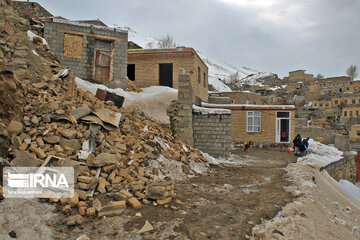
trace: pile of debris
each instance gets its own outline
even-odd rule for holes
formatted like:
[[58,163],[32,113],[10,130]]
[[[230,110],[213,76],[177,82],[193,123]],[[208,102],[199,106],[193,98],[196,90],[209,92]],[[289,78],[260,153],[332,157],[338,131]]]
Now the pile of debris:
[[[9,24],[8,19],[5,34],[6,46],[11,46],[10,31],[29,42],[23,45],[23,62],[31,62],[34,56],[42,67],[34,71],[26,65],[25,71],[20,74],[12,67],[2,71],[0,80],[6,83],[6,96],[15,104],[8,104],[8,115],[17,110],[18,114],[1,119],[0,130],[2,141],[10,143],[5,161],[9,166],[73,166],[75,171],[75,195],[71,198],[50,199],[51,202],[58,202],[60,210],[69,215],[67,225],[82,224],[84,215],[110,216],[121,214],[127,205],[139,210],[143,204],[163,205],[177,211],[182,202],[177,199],[172,182],[158,182],[157,180],[181,179],[171,175],[180,171],[182,178],[208,170],[208,162],[200,151],[174,139],[171,133],[138,111],[119,108],[111,101],[103,101],[97,98],[91,93],[76,88],[73,74],[61,67],[52,54],[36,41],[28,41],[24,27],[17,29],[18,24]],[[14,61],[11,55],[17,47],[15,43],[8,50],[9,59],[1,56],[1,64]],[[0,0],[2,13],[10,12],[8,2]],[[37,47],[43,50],[44,56],[38,56],[31,53]],[[165,169],[167,165],[175,166],[173,170]],[[36,78],[39,70],[43,73]]]

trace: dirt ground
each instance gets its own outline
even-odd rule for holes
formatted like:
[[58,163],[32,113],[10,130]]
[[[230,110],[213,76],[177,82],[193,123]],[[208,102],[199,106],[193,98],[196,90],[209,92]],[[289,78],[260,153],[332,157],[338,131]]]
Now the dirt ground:
[[[143,209],[135,210],[128,207],[122,215],[100,219],[85,217],[84,225],[70,228],[66,225],[66,217],[54,209],[52,217],[47,218],[47,223],[52,232],[43,237],[49,239],[75,239],[85,233],[91,239],[217,239],[246,239],[245,235],[250,235],[252,227],[260,223],[262,219],[271,219],[287,202],[292,201],[292,196],[283,189],[290,184],[286,178],[284,168],[290,163],[296,161],[296,157],[279,148],[268,148],[264,149],[252,149],[249,153],[241,150],[235,150],[231,162],[224,162],[214,167],[209,175],[198,176],[175,183],[176,192],[183,205],[169,204],[168,209],[163,206],[143,205]],[[154,230],[140,235],[135,233],[144,225],[146,219],[153,225]],[[18,231],[18,239],[31,239],[20,233],[22,229],[11,229],[11,222],[7,222],[7,231]],[[175,212],[170,206],[180,207]],[[0,208],[4,207],[5,201],[0,203]],[[137,212],[141,212],[141,217],[135,216]],[[38,204],[47,205],[49,204],[39,202]],[[25,223],[22,228],[27,227]],[[10,203],[15,204],[15,200]]]

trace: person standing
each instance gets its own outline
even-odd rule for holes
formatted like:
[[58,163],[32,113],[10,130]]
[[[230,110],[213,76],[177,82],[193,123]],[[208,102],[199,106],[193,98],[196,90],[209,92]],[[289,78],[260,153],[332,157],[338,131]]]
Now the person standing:
[[307,150],[309,146],[309,137],[305,138],[302,140],[301,146],[303,147],[301,151],[302,155],[302,156],[306,156],[307,154]]
[[297,134],[293,141],[294,150],[294,154],[297,155],[299,151],[300,146],[302,141],[301,135],[299,134]]
[[360,150],[358,150],[354,157],[356,169],[355,184],[356,186],[360,187]]

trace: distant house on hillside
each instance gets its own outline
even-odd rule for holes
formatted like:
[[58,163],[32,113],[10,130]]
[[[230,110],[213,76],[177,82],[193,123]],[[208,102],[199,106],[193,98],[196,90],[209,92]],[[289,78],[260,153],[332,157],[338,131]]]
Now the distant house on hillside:
[[190,76],[190,80],[194,90],[194,95],[204,101],[208,101],[208,68],[193,48],[177,47],[178,48],[164,49],[128,49],[128,78],[133,81],[138,87],[161,86],[166,86],[176,88],[178,88],[178,78],[179,74],[186,74]]
[[[258,105],[262,104],[263,96],[262,98],[261,94],[248,92],[242,91],[234,91],[232,92],[227,92],[215,93],[211,93],[210,96],[215,97],[226,97],[231,99],[233,104],[258,104]],[[210,101],[209,99],[209,103],[211,103]]]
[[203,103],[202,107],[213,108],[231,109],[231,138],[233,142],[248,142],[250,141],[257,144],[260,143],[291,143],[293,138],[295,137],[295,111],[296,109],[294,105],[262,105],[240,104],[211,104]]
[[127,31],[91,24],[82,23],[59,19],[46,19],[44,36],[47,40],[51,49],[59,58],[63,65],[67,66],[74,72],[76,76],[89,81],[104,84],[110,87],[117,87],[126,88],[126,82],[127,55],[128,41],[128,35]]

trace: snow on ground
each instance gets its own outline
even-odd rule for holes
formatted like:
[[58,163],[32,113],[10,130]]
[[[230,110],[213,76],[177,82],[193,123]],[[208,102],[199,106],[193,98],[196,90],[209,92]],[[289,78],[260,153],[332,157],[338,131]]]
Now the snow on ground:
[[[360,200],[360,191],[351,183],[343,180],[339,183],[330,176],[325,170],[319,171],[322,167],[341,158],[342,152],[332,147],[310,140],[309,153],[306,157],[299,158],[296,163],[290,164],[285,168],[290,181],[292,184],[285,189],[295,197],[293,203],[287,204],[272,220],[265,220],[260,224],[253,228],[251,239],[327,239],[360,239]],[[350,191],[351,195],[347,192]]]
[[45,38],[43,38],[33,33],[32,31],[28,30],[27,32],[28,38],[29,36],[30,41],[33,41],[34,37],[39,37],[37,38],[42,39],[43,45],[48,45],[48,44]]
[[89,91],[96,95],[96,90],[99,88],[119,95],[125,97],[124,108],[129,108],[138,110],[143,112],[149,117],[161,123],[169,123],[169,119],[166,113],[166,109],[172,101],[177,99],[177,90],[172,88],[160,86],[155,86],[143,88],[143,92],[139,93],[133,92],[127,92],[120,88],[112,89],[100,84],[91,83],[87,81],[81,79],[77,77],[76,79],[76,83],[78,87],[86,91]]

